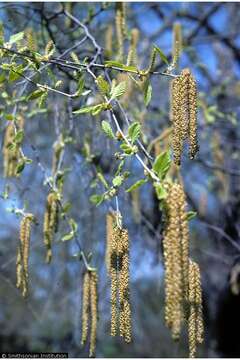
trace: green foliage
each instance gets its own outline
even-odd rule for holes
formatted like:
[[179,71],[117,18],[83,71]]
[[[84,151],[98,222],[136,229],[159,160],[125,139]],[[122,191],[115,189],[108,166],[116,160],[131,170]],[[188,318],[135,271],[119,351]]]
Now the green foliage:
[[138,122],[134,122],[133,125],[132,123],[128,129],[128,137],[129,137],[132,144],[134,144],[134,143],[139,137],[141,133],[141,124]]
[[141,179],[137,181],[126,190],[126,192],[130,192],[140,187],[147,182],[147,179]]
[[149,80],[147,80],[144,85],[144,102],[146,107],[148,106],[151,100],[152,96],[152,88],[151,84]]
[[110,101],[116,99],[120,97],[125,93],[127,88],[126,87],[126,81],[122,81],[124,82],[121,82],[117,85],[116,85],[113,83],[110,94]]
[[154,48],[159,55],[162,61],[167,65],[169,64],[168,60],[166,56],[162,51],[160,48],[155,45]]
[[171,164],[170,150],[168,150],[158,155],[153,165],[153,169],[161,181],[162,180],[165,178],[165,177],[167,173],[170,168]]
[[110,125],[107,121],[102,121],[101,125],[102,129],[107,136],[112,139],[115,139],[115,136],[112,129]]

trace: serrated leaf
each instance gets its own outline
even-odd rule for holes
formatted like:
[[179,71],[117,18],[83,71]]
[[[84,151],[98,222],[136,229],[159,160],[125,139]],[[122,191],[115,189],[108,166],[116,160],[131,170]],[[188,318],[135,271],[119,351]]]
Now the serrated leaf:
[[187,211],[186,217],[188,221],[189,221],[195,217],[197,216],[197,212],[193,211],[189,211],[188,213]]
[[153,165],[153,169],[157,174],[160,179],[164,179],[171,165],[171,162],[170,151],[166,151],[160,154],[159,154],[155,161]]
[[128,129],[128,135],[131,140],[132,144],[133,143],[139,138],[141,131],[141,124],[138,122],[134,122],[133,125],[132,123]]
[[143,184],[147,182],[147,179],[140,179],[127,189],[126,192],[130,192],[138,188],[143,185]]
[[164,63],[168,65],[169,64],[168,60],[166,56],[162,51],[160,48],[155,45],[154,47],[157,52]]
[[90,197],[90,201],[97,206],[101,204],[104,199],[104,196],[103,195],[99,195],[95,194]]
[[102,121],[101,125],[102,129],[107,136],[112,139],[115,139],[115,136],[112,129],[110,125],[107,121]]
[[152,96],[152,87],[150,82],[148,81],[147,81],[144,88],[144,102],[146,107],[148,106],[151,100]]
[[115,177],[112,181],[112,182],[115,187],[117,187],[121,186],[121,183],[122,185],[124,179],[123,176],[119,175]]
[[115,99],[122,96],[126,91],[126,81],[122,81],[124,82],[120,82],[117,86],[114,86],[111,90],[111,100]]
[[10,37],[9,41],[8,43],[12,45],[13,44],[23,39],[24,37],[24,32],[20,32],[15,34],[11,36]]

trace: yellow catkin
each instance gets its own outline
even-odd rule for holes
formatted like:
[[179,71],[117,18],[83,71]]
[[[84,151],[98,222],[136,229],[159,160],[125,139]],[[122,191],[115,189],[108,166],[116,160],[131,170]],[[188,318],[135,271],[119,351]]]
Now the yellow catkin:
[[84,274],[83,281],[82,300],[82,330],[81,343],[82,345],[86,342],[88,333],[89,321],[89,316],[90,296],[90,275],[88,271]]
[[57,230],[58,218],[58,208],[57,195],[53,192],[48,195],[47,199],[46,208],[44,216],[44,243],[46,247],[47,252],[46,255],[46,259],[45,259],[47,263],[50,263],[52,258],[52,243],[54,232],[58,231]]
[[190,159],[194,159],[199,149],[197,137],[197,92],[196,81],[191,73],[190,72],[189,79],[189,155]]
[[171,85],[171,113],[172,129],[172,133],[171,140],[173,151],[174,161],[176,165],[180,165],[181,161],[181,156],[183,147],[182,124],[181,101],[180,90],[181,92],[181,80],[179,77],[172,80]]
[[173,64],[176,66],[182,50],[182,33],[181,24],[176,22],[173,26],[173,41],[172,52]]
[[111,277],[111,335],[114,336],[117,334],[117,330],[119,329],[119,333],[124,339],[127,343],[131,342],[132,337],[131,322],[131,307],[130,300],[129,277],[129,242],[128,231],[115,225],[113,231],[111,243],[111,267],[110,271]]
[[131,342],[131,313],[129,287],[129,242],[128,233],[126,229],[121,229],[119,236],[119,303],[120,309],[119,320],[119,324],[120,336],[124,337],[124,338],[127,343]]
[[20,288],[23,280],[22,268],[21,257],[21,250],[19,245],[17,252],[16,267],[16,287],[19,288]]
[[28,49],[31,51],[36,52],[37,50],[37,43],[36,39],[35,34],[32,28],[27,28],[25,31],[25,35]]
[[5,132],[3,148],[3,154],[4,176],[7,177],[13,177],[17,175],[16,172],[17,166],[20,159],[20,144],[14,144],[14,149],[9,147],[14,143],[15,133],[16,135],[16,130],[22,130],[24,125],[24,120],[22,116],[18,115],[16,120],[16,124],[14,126],[14,122],[10,122],[7,126]]
[[112,56],[113,50],[113,26],[111,24],[107,27],[105,37],[105,53],[108,58],[110,58]]
[[139,30],[137,29],[132,29],[131,34],[131,39],[130,44],[127,61],[127,65],[130,66],[136,66],[137,64],[137,48],[139,37]]
[[118,227],[114,226],[111,242],[111,265],[110,269],[111,283],[111,334],[112,336],[116,336],[117,332],[118,320],[118,307],[117,303],[118,287],[118,247],[119,235],[119,231]]
[[181,184],[174,183],[173,185],[168,184],[167,189],[168,195],[166,200],[167,212],[166,214],[167,218],[164,232],[163,245],[165,272],[165,319],[166,325],[171,329],[173,340],[179,340],[182,323],[184,319],[184,299],[188,300],[188,284],[189,250],[189,233],[184,190]]
[[185,193],[183,187],[184,186],[179,185],[178,190],[178,195],[179,213],[180,217],[181,235],[181,253],[182,269],[183,285],[185,297],[187,300],[188,296],[188,290],[189,262],[189,228],[186,209],[187,203],[186,205]]
[[108,273],[110,276],[111,258],[111,244],[113,233],[114,221],[114,217],[113,213],[108,213],[106,217],[106,243],[105,258],[105,262]]
[[21,288],[23,297],[26,297],[28,292],[28,281],[29,277],[28,264],[29,260],[30,240],[31,224],[34,218],[35,217],[31,214],[25,214],[21,222],[20,227],[20,244],[18,248],[16,265],[17,263],[17,287]]
[[174,161],[176,165],[180,165],[181,161],[181,157],[183,148],[183,143],[186,138],[189,142],[189,155],[190,159],[194,158],[198,150],[197,133],[197,95],[196,82],[194,78],[189,69],[184,69],[178,77],[172,80],[171,87],[171,108],[172,132],[172,145],[173,149]]
[[190,312],[188,322],[189,349],[189,357],[192,358],[196,357],[197,344],[203,342],[204,328],[203,324],[202,309],[202,295],[200,273],[199,266],[194,262],[190,260],[189,267],[189,294]]
[[121,2],[117,2],[116,5],[116,14],[115,18],[116,30],[117,39],[118,55],[119,60],[123,60],[123,56],[124,50],[123,48],[124,40],[126,32],[125,11],[125,3]]
[[97,286],[98,278],[96,272],[92,271],[90,275],[90,301],[91,321],[90,344],[89,356],[94,358],[95,354],[96,345],[97,329],[98,309],[98,303]]

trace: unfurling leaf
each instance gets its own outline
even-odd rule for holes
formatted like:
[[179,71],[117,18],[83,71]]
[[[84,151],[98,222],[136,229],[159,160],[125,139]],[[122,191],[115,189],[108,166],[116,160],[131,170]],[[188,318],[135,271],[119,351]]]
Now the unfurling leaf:
[[115,137],[115,136],[112,129],[110,125],[107,121],[102,121],[101,125],[102,129],[107,136],[112,139],[116,138]]
[[187,220],[189,221],[195,217],[197,216],[197,212],[193,211],[188,211],[190,212],[187,212],[186,216],[187,214]]
[[162,184],[156,183],[154,183],[155,188],[158,200],[162,200],[166,198],[167,196],[167,192],[164,188]]
[[101,204],[104,199],[104,196],[102,195],[95,194],[90,197],[90,201],[97,206]]
[[133,122],[135,123],[131,124],[128,130],[128,135],[131,140],[132,144],[133,143],[139,138],[141,131],[141,124],[138,122]]
[[116,176],[112,181],[113,185],[116,187],[122,186],[120,185],[123,183],[124,179],[124,177],[120,175]]
[[111,91],[111,100],[115,99],[122,96],[126,91],[126,81],[122,81],[124,82],[121,82],[117,85],[112,88]]

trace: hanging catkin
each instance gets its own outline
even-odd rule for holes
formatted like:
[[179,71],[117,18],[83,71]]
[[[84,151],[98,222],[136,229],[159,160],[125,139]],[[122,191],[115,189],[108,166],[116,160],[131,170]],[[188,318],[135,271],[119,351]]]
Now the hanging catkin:
[[[98,277],[96,271],[86,271],[83,277],[82,303],[82,328],[81,345],[85,344],[88,336],[88,332],[89,326],[90,328],[90,338],[89,357],[95,357],[96,341],[97,330],[98,308],[98,302],[97,287]],[[90,326],[89,325],[90,321]]]
[[116,5],[116,11],[115,20],[116,28],[117,42],[118,54],[118,58],[121,62],[123,60],[124,48],[123,49],[124,41],[126,33],[125,10],[126,4],[123,2],[117,2]]
[[89,356],[94,358],[96,346],[97,326],[98,309],[97,308],[98,301],[97,292],[97,286],[98,278],[96,272],[92,271],[90,275],[90,301],[91,321],[90,344]]
[[194,158],[198,150],[197,133],[197,95],[196,82],[194,78],[189,69],[184,69],[179,76],[172,80],[171,87],[171,117],[173,130],[172,133],[172,145],[173,149],[174,161],[176,165],[180,165],[181,161],[181,157],[183,148],[183,143],[185,139],[188,139],[189,145],[189,155],[190,159]]
[[4,176],[7,177],[13,177],[17,175],[16,171],[20,158],[20,144],[15,142],[14,141],[16,133],[16,129],[21,130],[23,129],[24,125],[24,120],[22,116],[18,115],[15,126],[13,122],[9,122],[9,123],[6,128],[4,138],[3,150],[3,154]]
[[177,66],[178,62],[182,49],[182,33],[181,24],[176,22],[173,26],[173,33],[172,52],[172,61],[174,66]]
[[184,299],[187,299],[188,291],[189,238],[188,226],[184,191],[182,185],[175,183],[170,186],[166,202],[167,206],[166,223],[164,234],[163,245],[165,268],[165,319],[167,326],[171,329],[172,337],[176,340],[179,338],[182,324],[184,317]]
[[129,279],[129,239],[127,230],[119,227],[117,224],[114,225],[111,241],[111,266],[110,270],[111,282],[111,335],[113,336],[117,335],[118,327],[120,336],[124,338],[127,343],[131,342],[132,335],[131,334],[131,307],[130,302]]
[[86,342],[88,331],[89,313],[90,293],[90,275],[88,271],[84,274],[83,278],[83,282],[82,301],[82,332],[81,343],[82,345]]
[[204,330],[202,312],[202,294],[201,285],[200,272],[198,264],[190,260],[189,267],[189,294],[190,312],[188,322],[189,347],[189,357],[193,359],[196,355],[197,344],[202,343],[203,341],[203,336]]
[[17,252],[16,271],[17,279],[16,286],[21,289],[23,297],[26,297],[28,292],[28,281],[29,277],[28,264],[29,258],[30,240],[31,224],[35,217],[31,214],[25,214],[21,222],[20,227],[20,240]]
[[45,259],[47,263],[50,263],[52,258],[52,243],[54,232],[57,232],[58,220],[58,212],[59,208],[58,203],[57,194],[53,192],[52,192],[47,196],[46,208],[44,216],[44,243],[46,247],[47,252],[46,253],[46,259]]
[[109,212],[106,216],[106,243],[105,258],[105,262],[108,273],[110,276],[111,258],[111,241],[113,233],[114,221],[115,218],[112,212]]

